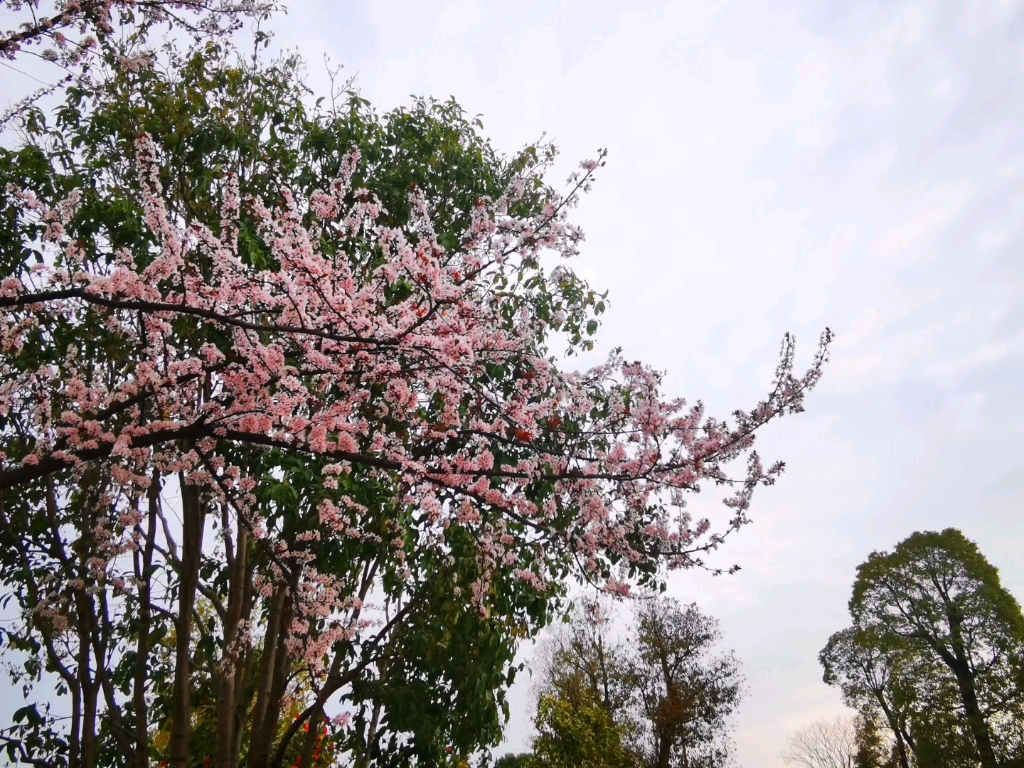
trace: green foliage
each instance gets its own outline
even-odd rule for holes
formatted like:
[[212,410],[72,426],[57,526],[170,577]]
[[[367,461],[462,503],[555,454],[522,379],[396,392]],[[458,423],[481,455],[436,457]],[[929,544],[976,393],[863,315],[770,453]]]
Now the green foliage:
[[1022,757],[1019,723],[1024,722],[1024,617],[1016,600],[1000,583],[998,572],[959,530],[947,529],[941,532],[916,532],[889,552],[875,552],[860,566],[849,606],[854,626],[832,636],[820,656],[826,683],[839,686],[847,703],[871,713],[887,726],[894,740],[897,764],[925,766],[993,766]]
[[[424,193],[442,244],[455,251],[477,201],[499,197],[519,170],[550,162],[555,148],[542,143],[506,157],[482,136],[480,120],[469,118],[454,101],[415,100],[410,106],[380,115],[358,93],[343,91],[311,108],[298,57],[246,62],[225,42],[209,42],[183,53],[168,47],[166,67],[132,71],[114,66],[103,77],[67,88],[64,101],[51,116],[33,107],[22,120],[23,145],[0,151],[0,269],[5,277],[25,277],[40,258],[41,225],[28,216],[11,188],[29,190],[51,205],[78,190],[83,200],[66,229],[82,248],[85,262],[103,266],[122,248],[141,266],[153,256],[156,243],[143,218],[134,142],[144,132],[159,150],[164,202],[175,219],[219,231],[225,178],[236,177],[243,197],[274,205],[286,186],[301,199],[334,180],[353,147],[363,155],[354,182],[379,198],[392,224],[406,220],[413,188]],[[359,671],[344,694],[354,722],[340,747],[377,765],[444,764],[500,740],[517,643],[543,628],[560,596],[557,586],[543,594],[512,575],[512,566],[497,569],[487,617],[470,605],[471,586],[478,577],[478,542],[454,531],[445,558],[415,548],[420,511],[396,508],[397,487],[356,468],[333,491],[320,484],[324,461],[238,447],[229,458],[250,476],[264,478],[257,492],[258,510],[281,540],[293,547],[312,530],[318,505],[327,498],[352,502],[368,510],[359,525],[385,542],[403,535],[411,544],[403,549],[377,545],[371,538],[339,538],[301,545],[315,555],[319,569],[356,584],[369,572],[376,574],[386,597],[409,607],[383,642],[339,649]],[[0,578],[21,611],[34,608],[33,574],[58,581],[73,578],[47,555],[65,545],[53,542],[42,486],[4,492],[5,530],[23,537],[35,559],[24,559],[11,542],[4,540]],[[529,304],[543,317],[565,315],[561,329],[575,349],[587,349],[606,302],[566,268],[557,282],[542,279],[539,264],[501,273],[499,289],[512,324],[518,307]],[[197,702],[194,751],[198,760],[212,751],[214,719],[202,702],[217,699],[216,667],[226,651],[215,630],[214,599],[227,603],[228,574],[214,554],[206,553],[199,568],[204,590],[193,661],[193,699]],[[138,363],[110,337],[98,315],[72,329],[46,320],[37,331],[47,342],[29,346],[16,363],[30,369],[42,364],[33,350],[45,350],[56,367],[71,355],[90,364],[93,375],[115,378]],[[168,638],[173,636],[170,616],[155,615],[150,626],[151,721],[156,735],[167,730],[174,664]],[[85,553],[94,519],[83,512],[87,504],[60,505],[58,526]],[[46,650],[30,637],[0,634],[0,639],[28,655],[22,682],[38,681],[48,672]],[[240,238],[246,259],[259,270],[278,268],[251,221],[243,216]],[[228,334],[176,321],[182,346],[197,349],[208,342],[229,352]],[[44,718],[28,735],[48,754],[59,754],[59,727]],[[140,607],[130,602],[127,615],[107,640],[134,646]],[[130,691],[135,660],[131,653],[114,657],[110,673],[121,693]],[[539,212],[553,193],[538,181],[511,213]],[[123,759],[124,747],[111,729],[101,739],[114,764]],[[514,387],[519,370],[490,371],[494,388]],[[343,253],[324,235],[323,252],[352,260],[376,258],[373,253]],[[249,712],[255,693],[254,672],[244,678],[241,711]],[[271,559],[259,548],[251,555],[253,572],[267,572]],[[0,426],[18,435],[17,412],[0,415]],[[11,457],[27,454],[32,445],[9,443]],[[120,712],[127,730],[134,724],[131,705]],[[255,669],[264,649],[257,647],[245,661]],[[178,588],[174,564],[167,563],[169,585]],[[59,497],[67,480],[54,477]],[[526,491],[537,496],[548,491],[539,486]],[[103,612],[92,604],[83,614]]]
[[869,708],[859,713],[855,721],[856,744],[857,750],[854,760],[854,768],[897,768],[898,764],[895,750],[891,740],[885,738],[883,727],[879,723],[876,713]]
[[585,605],[569,616],[569,621],[552,640],[543,672],[541,696],[583,711],[596,701],[613,720],[627,750],[648,767],[683,761],[692,768],[715,768],[729,764],[729,719],[742,695],[742,677],[734,654],[713,652],[721,638],[716,620],[701,613],[695,604],[683,605],[672,599],[651,596],[638,602],[626,638],[618,643],[610,636],[608,619],[597,604]]
[[958,717],[954,708],[944,709],[924,709],[913,714],[913,733],[915,742],[914,757],[917,768],[975,768],[978,764],[976,748],[970,733],[966,727],[962,717]]
[[884,652],[858,635],[857,630],[851,627],[833,634],[819,656],[824,672],[824,683],[839,687],[847,705],[860,711],[860,717],[869,733],[874,733],[876,721],[883,723],[893,742],[893,759],[907,759],[908,745],[913,743],[910,719],[913,713],[917,694],[910,672],[913,668],[912,660],[902,655]]
[[898,545],[891,554],[874,552],[859,568],[850,604],[850,612],[859,625],[876,632],[879,643],[937,654],[943,660],[955,658],[958,653],[984,653],[1003,648],[1012,652],[1024,639],[1024,619],[1020,606],[1010,593],[1002,587],[997,570],[986,560],[975,545],[954,528],[938,532],[916,533]]
[[528,753],[521,753],[517,754],[507,754],[497,759],[493,768],[531,768],[531,762],[533,758],[532,754]]
[[638,768],[641,764],[639,758],[623,746],[624,729],[615,723],[613,716],[589,690],[582,688],[572,702],[552,696],[545,696],[540,700],[534,723],[538,734],[533,745],[533,760],[531,765],[546,768],[577,768],[582,765],[597,768]]

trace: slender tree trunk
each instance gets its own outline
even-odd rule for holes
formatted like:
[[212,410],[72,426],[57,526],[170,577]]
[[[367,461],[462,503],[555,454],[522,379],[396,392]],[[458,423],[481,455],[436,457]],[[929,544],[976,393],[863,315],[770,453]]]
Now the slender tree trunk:
[[901,734],[897,734],[895,745],[896,756],[899,763],[899,768],[910,768],[909,757],[907,753],[907,746]]
[[148,768],[149,763],[148,708],[146,697],[146,686],[148,674],[149,648],[149,638],[152,623],[151,610],[151,592],[152,564],[157,523],[157,513],[160,500],[160,477],[158,471],[154,469],[147,495],[148,508],[146,538],[139,571],[139,628],[137,641],[133,698],[135,714],[135,749],[133,761],[134,768]]
[[372,755],[375,750],[376,736],[381,706],[379,702],[375,703],[365,742],[365,752],[357,757],[354,764],[354,768],[368,768]]
[[978,703],[976,684],[961,630],[963,618],[949,597],[938,584],[937,577],[933,577],[933,582],[941,594],[945,615],[950,631],[950,642],[952,653],[933,646],[942,660],[952,671],[956,679],[961,700],[969,729],[975,742],[978,758],[982,768],[997,768],[998,764],[996,760],[988,725]]
[[970,731],[974,739],[982,768],[997,768],[998,764],[996,760],[987,722],[980,708],[974,679],[960,628],[962,618],[958,615],[948,599],[944,599],[944,605],[950,628],[950,637],[954,659],[943,659],[951,668],[957,681],[960,696]]
[[74,684],[69,686],[71,691],[72,701],[72,712],[71,727],[69,739],[69,749],[68,764],[69,768],[81,768],[81,736],[82,702],[81,687],[77,679]]
[[988,725],[980,709],[973,678],[965,664],[963,668],[954,670],[957,681],[961,699],[969,728],[974,739],[982,768],[997,768],[998,764],[995,756]]
[[[87,684],[83,685],[83,706],[81,754],[81,762],[82,768],[96,768],[98,755],[97,750],[96,727],[99,685],[90,680]],[[86,675],[88,675],[88,667],[86,667]]]
[[903,729],[897,719],[896,715],[888,705],[883,696],[876,692],[876,698],[882,710],[890,729],[893,733],[895,741],[895,749],[900,768],[910,768],[909,757],[907,753],[907,745],[904,739]]
[[[270,692],[270,698],[262,730],[269,735],[267,743],[269,757],[269,749],[272,744],[273,736],[277,734],[281,712],[281,707],[287,688],[291,660],[288,654],[287,645],[291,620],[291,600],[285,602],[285,604],[278,636],[278,646],[275,656],[275,660],[273,680]],[[275,768],[280,768],[280,762],[270,763]]]
[[285,635],[284,627],[288,618],[286,609],[287,587],[280,583],[275,590],[268,614],[267,629],[257,682],[256,702],[252,719],[252,733],[249,754],[249,768],[267,768],[274,734],[267,726],[271,720],[276,724],[276,714],[272,716],[271,710],[278,706],[274,699],[276,676],[279,661],[278,654],[287,655],[280,642]]
[[317,746],[323,722],[323,711],[321,707],[308,719],[308,729],[305,735],[303,746],[300,755],[299,764],[300,768],[310,768],[313,764],[315,755],[318,755],[318,751]]
[[170,742],[170,768],[187,768],[189,753],[191,714],[190,691],[190,665],[192,618],[200,563],[204,524],[204,513],[199,487],[185,483],[185,475],[179,475],[183,519],[181,572],[179,576],[179,607],[176,631],[175,671],[172,704],[172,724]]
[[[241,658],[235,668],[235,688],[237,701],[235,715],[234,740],[232,748],[232,765],[239,766],[242,743],[243,727],[249,708],[249,697],[243,698],[243,694],[247,689],[252,670],[252,664],[253,658],[251,646],[248,642],[243,649]],[[248,621],[252,614],[253,606],[253,567],[251,558],[247,558],[244,572],[243,599],[242,616]]]
[[670,768],[672,755],[672,738],[668,735],[663,733],[658,735],[657,748],[657,768]]
[[236,707],[233,713],[233,738],[231,744],[231,750],[230,765],[239,767],[245,718],[247,712],[246,703],[248,699],[243,699],[242,695],[245,690],[248,680],[248,669],[251,664],[251,658],[249,653],[245,653],[240,658],[234,669],[234,688],[236,700]]
[[95,619],[92,602],[80,588],[76,593],[76,607],[78,614],[77,626],[79,647],[77,674],[82,694],[81,755],[81,768],[95,768],[97,758],[96,729],[97,709],[99,686],[91,673],[91,668],[95,665],[97,669],[102,660],[92,658],[92,623]]
[[[231,765],[241,765],[242,739],[246,719],[249,714],[251,695],[243,696],[243,692],[247,691],[252,676],[253,664],[252,632],[251,629],[242,650],[242,656],[239,663],[234,669],[234,689],[238,705],[234,711],[234,742],[231,749]],[[245,579],[242,586],[242,615],[246,622],[251,622],[254,601],[253,588],[253,573],[255,568],[252,557],[246,556],[246,568],[243,572]],[[248,543],[251,537],[247,528],[246,533]]]
[[234,750],[238,691],[236,687],[236,668],[239,662],[238,627],[242,615],[247,549],[246,531],[239,521],[230,575],[228,604],[224,630],[224,652],[221,664],[217,706],[217,728],[214,761],[215,768],[234,768],[233,758]]

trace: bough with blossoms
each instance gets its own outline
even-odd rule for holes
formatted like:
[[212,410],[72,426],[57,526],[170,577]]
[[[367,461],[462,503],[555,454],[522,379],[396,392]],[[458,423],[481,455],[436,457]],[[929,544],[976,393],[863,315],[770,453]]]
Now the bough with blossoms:
[[[110,737],[141,767],[154,749],[182,768],[204,748],[216,766],[314,764],[322,754],[325,727],[343,750],[367,760],[385,729],[402,734],[405,721],[440,714],[404,711],[399,700],[440,675],[455,700],[477,683],[460,679],[455,658],[534,631],[568,579],[586,580],[618,596],[670,569],[706,566],[705,555],[745,524],[754,488],[774,482],[783,466],[764,467],[752,447],[758,429],[780,415],[800,411],[826,360],[827,333],[808,372],[793,374],[793,343],[787,337],[773,386],[763,402],[724,421],[659,392],[659,374],[614,352],[604,364],[583,372],[560,370],[544,340],[567,330],[581,311],[580,282],[561,261],[576,254],[583,235],[567,218],[604,159],[584,164],[564,193],[525,207],[542,167],[524,170],[499,197],[474,200],[460,239],[443,246],[426,193],[412,188],[407,219],[396,223],[372,190],[353,187],[360,153],[349,154],[334,182],[308,195],[282,186],[273,200],[244,196],[238,178],[226,173],[219,186],[219,223],[194,221],[169,205],[161,147],[144,134],[136,141],[141,234],[128,246],[109,236],[81,237],[82,194],[44,203],[29,187],[8,189],[35,230],[36,264],[0,285],[0,523],[9,538],[32,526],[7,557],[7,568],[50,573],[28,585],[35,605],[12,640],[42,639],[36,654],[65,683],[86,670],[75,717],[104,703]],[[722,524],[692,518],[685,499],[708,484],[727,489]],[[424,759],[444,746],[397,739],[391,748],[405,760]],[[481,689],[499,689],[506,673],[502,667]],[[206,680],[206,698],[195,689],[194,675]]]

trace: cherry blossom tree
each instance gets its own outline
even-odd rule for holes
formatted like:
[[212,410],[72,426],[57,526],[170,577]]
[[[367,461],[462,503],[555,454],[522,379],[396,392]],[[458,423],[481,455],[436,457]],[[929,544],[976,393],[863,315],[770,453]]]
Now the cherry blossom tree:
[[[0,32],[0,57],[11,61],[20,55],[33,54],[66,68],[79,66],[96,53],[99,39],[113,35],[117,29],[129,29],[135,41],[141,39],[149,28],[156,24],[170,25],[202,37],[222,37],[238,29],[244,16],[263,17],[276,9],[276,5],[248,0],[233,2],[224,0],[58,0],[49,9],[36,0],[4,0],[3,7],[13,21],[8,21],[8,28]],[[141,63],[128,61],[129,66]]]
[[[3,0],[0,6],[5,13],[4,26],[0,28],[0,64],[44,85],[13,104],[0,117],[0,129],[41,99],[75,83],[89,85],[92,69],[114,60],[121,67],[136,71],[153,67],[161,56],[160,46],[153,46],[155,29],[162,29],[165,44],[169,35],[186,35],[196,42],[226,40],[242,28],[246,20],[255,21],[254,38],[257,46],[267,47],[271,36],[259,25],[281,9],[282,5],[266,0],[55,0],[51,3],[42,3],[38,0]],[[45,62],[48,66],[31,74],[10,64],[21,58]]]
[[[31,704],[4,737],[12,756],[64,755],[67,765],[148,765],[151,757],[182,767],[209,759],[215,766],[322,764],[348,753],[358,764],[446,764],[497,738],[493,717],[482,731],[476,710],[499,712],[517,639],[537,632],[567,578],[588,580],[617,596],[658,580],[664,569],[693,568],[744,524],[755,488],[775,481],[783,465],[765,468],[752,448],[757,430],[777,416],[800,411],[825,362],[828,333],[807,373],[793,374],[793,341],[787,337],[773,385],[763,402],[724,421],[660,392],[660,374],[614,350],[605,363],[583,372],[563,368],[547,346],[555,334],[576,350],[589,345],[604,302],[568,268],[584,237],[568,216],[605,160],[584,162],[560,194],[543,183],[554,153],[541,146],[501,160],[454,109],[424,102],[381,121],[361,115],[358,97],[311,117],[295,94],[271,105],[247,78],[267,76],[226,65],[210,75],[209,48],[183,63],[184,79],[211,77],[216,89],[188,88],[155,70],[121,66],[96,93],[71,92],[49,137],[5,154],[0,333],[0,514],[5,591],[21,611],[4,642],[29,660],[21,673],[40,684],[48,673],[71,700],[68,726]],[[708,483],[726,488],[724,523],[692,519],[685,500]],[[399,196],[394,189],[394,167],[417,168]],[[409,158],[409,135],[438,151]],[[191,92],[187,110],[165,94]],[[166,111],[146,113],[146,98]]]

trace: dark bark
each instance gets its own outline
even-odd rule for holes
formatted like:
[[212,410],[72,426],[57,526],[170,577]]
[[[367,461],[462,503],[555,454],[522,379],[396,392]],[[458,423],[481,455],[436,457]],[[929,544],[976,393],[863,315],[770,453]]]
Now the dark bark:
[[950,631],[950,644],[952,648],[952,659],[948,651],[941,655],[954,674],[969,728],[975,742],[980,763],[983,768],[997,768],[997,762],[988,725],[979,705],[975,678],[962,635],[961,628],[963,618],[958,612],[946,592],[940,586],[939,590]]
[[310,718],[308,722],[308,730],[306,731],[298,765],[302,768],[308,768],[313,765],[314,757],[318,752],[317,747],[318,742],[321,732],[323,721],[323,709],[318,707],[316,711]]
[[230,568],[228,604],[224,630],[224,652],[221,666],[217,705],[217,729],[214,762],[215,768],[234,768],[234,751],[238,694],[236,668],[239,663],[237,643],[239,622],[242,616],[247,555],[247,532],[239,522],[236,542],[232,553],[230,542],[225,542],[229,555]]
[[282,655],[286,655],[280,641],[285,634],[283,630],[286,619],[287,586],[279,584],[275,590],[268,613],[267,628],[257,682],[256,701],[252,718],[252,732],[249,755],[249,768],[264,768],[268,766],[273,733],[267,731],[266,726],[271,719],[276,723],[276,716],[271,718],[271,711],[274,706],[273,700],[279,649]]
[[670,768],[670,764],[672,755],[672,748],[671,740],[663,736],[665,735],[659,735],[658,741],[657,764],[658,768]]
[[81,731],[82,709],[82,691],[77,679],[74,684],[69,686],[72,697],[72,716],[69,740],[69,753],[68,762],[69,768],[81,768]]
[[875,691],[875,695],[894,737],[896,755],[899,762],[899,768],[910,768],[909,756],[907,750],[908,743],[913,750],[913,742],[905,732],[895,713],[889,705],[881,691]]
[[365,751],[357,757],[354,763],[354,768],[368,768],[372,756],[376,749],[377,732],[381,706],[379,703],[375,703],[365,739]]
[[[97,710],[99,685],[92,681],[87,681],[88,673],[87,665],[82,685],[83,699],[82,734],[81,743],[81,768],[96,768],[98,755],[97,750],[98,745],[96,735]],[[86,651],[86,661],[89,655]]]
[[[269,751],[273,737],[278,731],[282,702],[286,693],[291,662],[286,645],[289,638],[289,629],[291,621],[291,603],[289,599],[285,604],[282,621],[278,636],[278,646],[275,656],[273,679],[270,691],[269,703],[262,728],[263,732],[268,735],[267,746]],[[279,768],[280,761],[270,763],[275,768]]]
[[[248,714],[250,698],[242,695],[247,689],[252,672],[253,655],[251,647],[247,645],[242,651],[242,655],[235,669],[235,689],[237,693],[237,702],[235,714],[234,740],[232,748],[232,765],[236,766],[240,765],[240,760],[244,722]],[[252,558],[247,558],[244,573],[242,616],[247,618],[252,615],[253,607],[253,567]]]
[[176,629],[175,666],[172,705],[170,748],[170,768],[187,768],[189,752],[191,715],[190,686],[190,665],[192,620],[198,581],[205,516],[199,487],[187,483],[184,476],[178,476],[181,491],[183,524],[182,541],[181,570],[179,576],[178,596],[179,606]]
[[969,728],[974,739],[982,768],[997,768],[998,764],[995,755],[987,722],[980,708],[974,683],[974,679],[968,667],[959,665],[954,671],[956,677],[961,700]]
[[148,674],[149,648],[149,638],[152,623],[151,592],[152,567],[161,486],[159,472],[154,469],[147,495],[148,504],[146,537],[137,574],[139,581],[139,628],[136,647],[135,674],[133,696],[135,715],[135,741],[133,768],[149,768],[148,706],[145,694]]
[[[95,666],[98,674],[104,660],[100,658],[93,659],[93,626],[96,620],[96,611],[93,599],[82,589],[75,589],[74,596],[77,618],[76,626],[78,645],[77,673],[82,693],[81,756],[81,768],[95,768],[97,760],[97,737],[96,730],[98,710],[99,683],[89,671]],[[89,472],[82,480],[82,498],[78,514],[83,516],[80,528],[82,532],[79,547],[78,567],[84,582],[89,584],[89,577],[82,560],[94,551],[92,535],[96,522],[96,509],[98,477],[96,472]],[[68,566],[73,567],[69,561]]]

